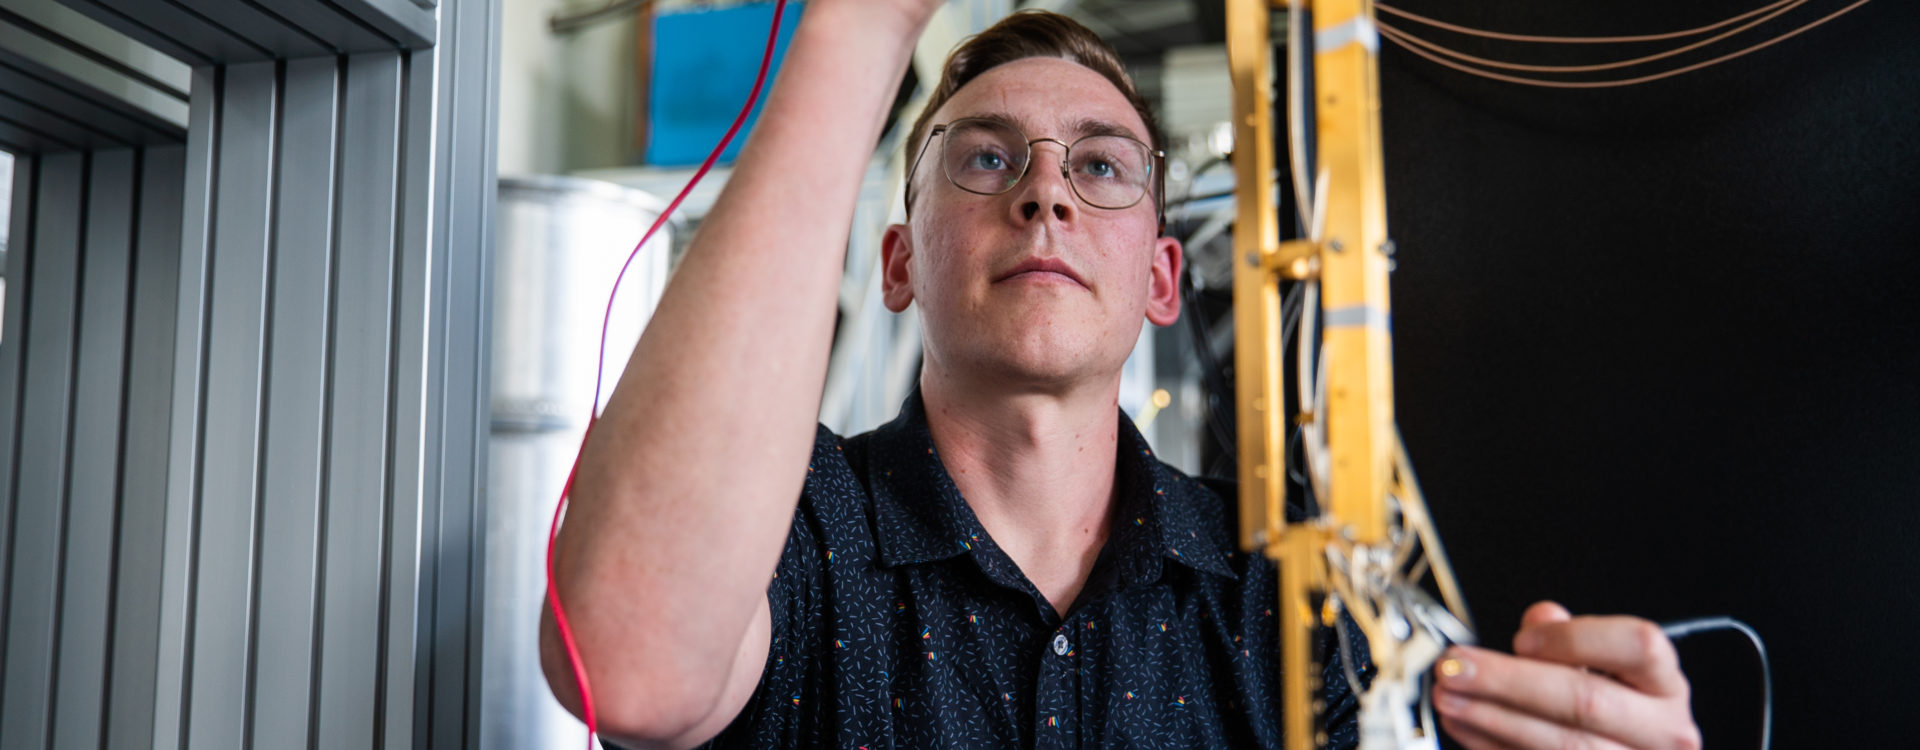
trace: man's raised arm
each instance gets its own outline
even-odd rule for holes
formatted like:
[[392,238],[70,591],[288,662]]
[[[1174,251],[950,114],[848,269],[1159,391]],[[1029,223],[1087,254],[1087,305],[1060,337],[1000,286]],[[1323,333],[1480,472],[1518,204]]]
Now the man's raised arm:
[[[762,672],[768,637],[766,590],[784,544],[808,463],[828,361],[846,243],[860,182],[915,41],[937,4],[931,0],[810,0],[762,114],[725,188],[697,232],[587,443],[556,553],[557,586],[589,677],[601,732],[614,741],[639,745],[690,745],[716,733],[740,710]],[[550,611],[542,622],[542,665],[557,697],[578,715],[582,706]],[[761,50],[765,37],[742,37],[738,42]]]

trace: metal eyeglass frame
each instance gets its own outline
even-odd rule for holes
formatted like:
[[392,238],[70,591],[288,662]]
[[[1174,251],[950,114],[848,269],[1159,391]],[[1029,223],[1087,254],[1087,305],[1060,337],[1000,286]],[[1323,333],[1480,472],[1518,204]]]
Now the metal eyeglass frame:
[[[907,191],[904,200],[909,215],[911,210],[911,181],[933,139],[959,123],[978,122],[1011,129],[1025,141],[1026,152],[1021,173],[998,192],[982,192],[959,184],[946,169],[943,159],[942,173],[954,187],[972,194],[990,196],[1006,194],[1018,185],[1032,169],[1033,160],[1032,145],[1042,142],[1051,142],[1063,146],[1063,153],[1060,162],[1061,174],[1078,200],[1090,207],[1106,210],[1123,210],[1135,206],[1150,193],[1154,194],[1157,218],[1163,227],[1165,220],[1159,187],[1166,154],[1131,136],[1109,133],[1099,133],[1083,136],[1069,144],[1054,138],[1027,139],[1023,130],[1009,123],[987,118],[958,118],[931,127],[904,179],[904,186]],[[1147,181],[1139,196],[1126,205],[1109,207],[1094,204],[1081,193],[1068,170],[1073,146],[1092,138],[1104,136],[1122,138],[1135,142],[1145,148],[1151,159]]]

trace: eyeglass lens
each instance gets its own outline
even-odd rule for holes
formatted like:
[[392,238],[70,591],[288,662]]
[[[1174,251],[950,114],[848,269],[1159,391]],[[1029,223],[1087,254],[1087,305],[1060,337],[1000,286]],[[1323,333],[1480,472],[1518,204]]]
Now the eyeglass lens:
[[[942,152],[946,174],[955,185],[971,192],[989,195],[1005,193],[1025,174],[1030,152],[1025,134],[1006,124],[981,120],[964,120],[953,123],[943,135]],[[1071,184],[1082,200],[1093,206],[1103,208],[1126,208],[1138,202],[1146,191],[1152,164],[1147,147],[1137,141],[1120,136],[1094,135],[1075,141],[1068,150],[1067,171]]]

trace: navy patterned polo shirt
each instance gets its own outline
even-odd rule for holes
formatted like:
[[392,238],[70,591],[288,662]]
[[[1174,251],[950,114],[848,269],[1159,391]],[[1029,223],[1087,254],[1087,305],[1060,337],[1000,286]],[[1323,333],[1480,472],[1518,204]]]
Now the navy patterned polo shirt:
[[[917,391],[896,420],[870,433],[844,439],[821,427],[790,534],[769,591],[773,635],[762,680],[742,711],[709,748],[1279,748],[1282,744],[1275,567],[1267,560],[1238,552],[1232,485],[1197,482],[1157,460],[1125,414],[1119,415],[1116,522],[1081,594],[1064,619],[988,535],[938,459]],[[1346,687],[1333,638],[1321,638],[1330,747],[1353,747],[1357,703]],[[1363,648],[1357,648],[1363,679],[1371,677]]]

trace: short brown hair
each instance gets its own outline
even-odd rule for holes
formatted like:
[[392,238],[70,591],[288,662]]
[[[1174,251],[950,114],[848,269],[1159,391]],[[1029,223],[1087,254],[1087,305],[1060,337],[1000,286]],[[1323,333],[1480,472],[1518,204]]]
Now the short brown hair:
[[[1163,152],[1167,144],[1148,102],[1138,92],[1115,50],[1090,29],[1065,15],[1043,10],[1027,10],[1013,13],[987,29],[966,39],[947,56],[940,78],[925,107],[914,122],[903,147],[910,160],[924,144],[933,114],[965,85],[994,67],[1026,58],[1042,57],[1057,58],[1077,63],[1105,77],[1123,94],[1145,124],[1152,149]],[[1162,168],[1153,180],[1156,211],[1163,211],[1164,172]],[[911,185],[903,186],[910,209]]]

